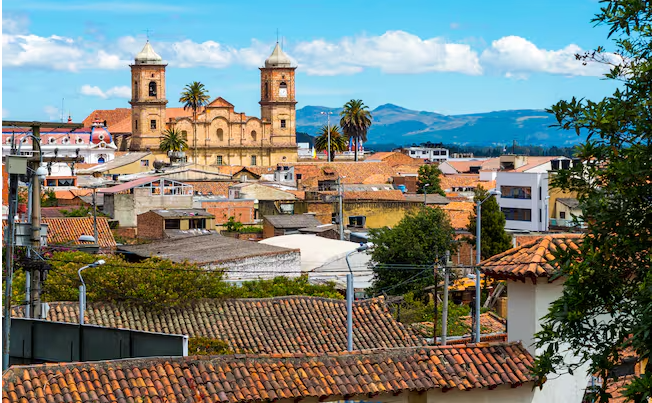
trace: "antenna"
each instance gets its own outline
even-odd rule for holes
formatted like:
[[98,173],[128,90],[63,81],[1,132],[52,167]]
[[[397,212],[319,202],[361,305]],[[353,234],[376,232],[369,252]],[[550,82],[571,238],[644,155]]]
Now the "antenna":
[[146,32],[146,36],[148,43],[149,41],[149,34],[151,30],[148,27],[145,31]]

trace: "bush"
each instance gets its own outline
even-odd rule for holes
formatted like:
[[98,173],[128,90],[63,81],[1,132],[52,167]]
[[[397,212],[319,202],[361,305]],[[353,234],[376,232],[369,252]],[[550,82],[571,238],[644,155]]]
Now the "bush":
[[188,343],[188,351],[189,355],[223,355],[232,353],[227,342],[217,339],[210,338],[206,337],[190,337]]
[[[407,325],[423,322],[432,322],[434,317],[434,301],[431,299],[427,304],[415,297],[415,293],[411,292],[404,295],[404,299],[397,311],[397,319],[401,322]],[[466,316],[470,315],[470,307],[464,304],[460,305],[455,305],[449,298],[448,311],[448,336],[461,336],[469,333],[471,329],[460,321],[460,317]],[[442,319],[442,304],[438,303],[438,320],[437,328],[438,337],[441,333]],[[432,334],[432,323],[430,326],[426,326]]]
[[261,233],[263,232],[263,228],[262,227],[252,226],[243,226],[239,231],[239,233]]

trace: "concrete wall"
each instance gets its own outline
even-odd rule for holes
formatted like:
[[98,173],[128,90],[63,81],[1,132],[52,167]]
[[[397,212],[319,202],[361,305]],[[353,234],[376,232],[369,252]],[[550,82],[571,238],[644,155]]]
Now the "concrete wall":
[[[531,221],[506,220],[506,229],[537,231],[546,231],[548,228],[548,217],[546,196],[548,196],[548,173],[542,173],[502,172],[498,172],[496,182],[496,186],[500,191],[502,186],[525,186],[531,188],[531,199],[515,199],[502,197],[498,197],[498,203],[501,208],[511,207],[511,208],[531,209]],[[541,214],[541,221],[539,219]]]
[[120,226],[137,226],[137,215],[156,209],[189,209],[193,207],[193,195],[171,195],[165,196],[151,195],[149,189],[143,188],[135,188],[133,194],[105,194],[105,212],[115,219],[119,221]]
[[211,270],[216,270],[221,268],[226,269],[225,279],[231,280],[271,279],[277,276],[296,277],[301,275],[301,262],[299,250],[292,250],[285,253],[271,253],[213,264],[205,265],[204,268]]

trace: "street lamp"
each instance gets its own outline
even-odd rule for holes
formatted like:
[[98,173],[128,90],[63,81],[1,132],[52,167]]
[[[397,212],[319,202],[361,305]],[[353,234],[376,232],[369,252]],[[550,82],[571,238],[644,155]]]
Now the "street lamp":
[[431,185],[428,183],[427,183],[423,185],[424,199],[424,208],[427,204],[427,195],[426,188]]
[[476,214],[477,212],[476,221],[476,266],[475,270],[476,282],[475,289],[476,287],[475,306],[475,321],[474,325],[475,339],[476,343],[480,342],[480,301],[481,297],[480,286],[480,272],[479,267],[481,259],[481,205],[492,196],[499,196],[501,195],[500,191],[496,189],[491,189],[488,193],[487,197],[483,201],[478,200],[476,203]]
[[347,254],[345,259],[349,270],[349,274],[347,274],[347,288],[346,293],[347,315],[347,351],[353,351],[353,333],[352,316],[352,303],[354,298],[354,294],[353,275],[349,259],[349,257],[355,253],[361,252],[370,248],[367,244],[364,244],[352,251]]
[[98,260],[98,261],[83,267],[78,270],[78,275],[82,284],[79,288],[79,324],[82,325],[84,324],[85,309],[86,303],[86,286],[81,274],[82,271],[87,268],[92,268],[100,266],[105,264],[105,260]]
[[325,112],[323,111],[319,113],[322,115],[326,115],[327,117],[327,127],[328,145],[328,149],[327,154],[328,162],[331,162],[331,142],[330,121],[330,116],[334,113],[330,111]]

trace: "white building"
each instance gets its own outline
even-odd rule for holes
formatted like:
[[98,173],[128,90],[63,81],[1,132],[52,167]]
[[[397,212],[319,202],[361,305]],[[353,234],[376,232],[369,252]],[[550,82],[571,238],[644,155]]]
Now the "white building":
[[506,218],[505,228],[513,230],[542,231],[547,231],[549,227],[549,172],[553,167],[553,161],[565,161],[560,164],[555,162],[555,166],[570,166],[570,159],[565,157],[536,157],[509,155],[500,156],[501,167],[496,173],[496,187],[501,193],[498,202],[500,207]]
[[449,150],[445,148],[441,147],[430,148],[428,147],[406,147],[401,149],[401,152],[413,158],[423,159],[428,160],[432,162],[443,162],[449,159]]
[[[53,129],[43,128],[40,134],[41,140],[40,144],[44,157],[81,157],[84,163],[94,164],[107,162],[113,160],[117,148],[112,137],[102,121],[96,120],[91,127],[72,130],[60,128]],[[3,127],[2,138],[2,156],[10,154],[13,140],[18,148],[19,144],[21,154],[32,154],[32,138],[27,136],[32,133],[30,128],[19,128]],[[56,167],[57,172],[52,172],[51,176],[65,176],[71,172],[66,172],[65,167]]]

